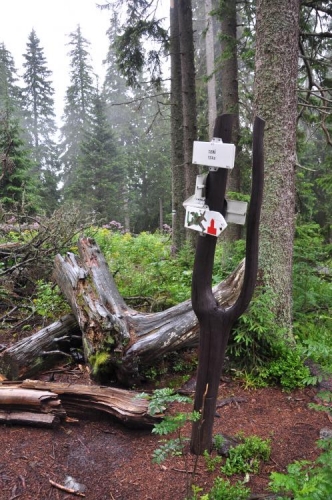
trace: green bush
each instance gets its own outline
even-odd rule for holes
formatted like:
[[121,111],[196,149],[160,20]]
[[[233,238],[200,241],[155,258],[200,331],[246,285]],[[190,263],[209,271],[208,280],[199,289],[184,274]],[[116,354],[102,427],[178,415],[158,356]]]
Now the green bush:
[[280,495],[277,500],[287,499],[290,495],[294,500],[332,500],[332,440],[318,441],[318,444],[324,451],[314,463],[306,461],[297,461],[287,467],[287,474],[277,473],[271,473],[270,489]]
[[270,440],[264,440],[257,436],[251,436],[244,438],[243,443],[229,449],[229,458],[228,456],[225,463],[221,468],[221,472],[227,475],[254,473],[258,473],[261,460],[262,461],[268,461],[271,451]]
[[210,454],[206,449],[203,454],[207,470],[210,472],[214,472],[217,466],[221,464],[222,458],[220,455],[212,456]]
[[325,244],[323,232],[318,224],[310,223],[297,227],[294,248],[293,291],[294,336],[301,347],[303,356],[321,365],[324,371],[332,372],[332,338],[330,333],[332,324],[332,284],[331,280],[332,272],[331,262],[332,244]]
[[300,351],[295,347],[289,347],[285,345],[281,345],[277,358],[267,363],[266,366],[261,368],[258,375],[259,380],[263,380],[270,384],[280,384],[285,391],[290,391],[296,388],[303,387],[306,385],[306,381],[310,374],[308,367],[303,364],[303,358],[300,354]]
[[245,487],[242,483],[238,482],[237,484],[233,485],[227,480],[222,479],[221,477],[217,477],[214,482],[213,486],[210,491],[210,492],[202,496],[198,496],[202,489],[195,486],[192,487],[194,495],[191,499],[192,500],[247,500],[250,494],[250,489]]
[[[176,432],[178,437],[170,439],[164,439],[160,441],[161,445],[153,451],[152,461],[156,463],[161,463],[169,457],[182,455],[185,444],[188,439],[182,435],[182,427],[188,422],[192,422],[198,420],[200,416],[199,412],[180,412],[173,415],[165,415],[160,423],[156,423],[152,429],[152,433],[163,436]],[[149,413],[152,415],[160,414],[162,415],[170,404],[175,402],[188,403],[192,403],[192,399],[187,396],[183,396],[175,393],[173,389],[166,387],[166,388],[154,390],[152,394],[141,393],[138,397],[146,398],[149,402]]]
[[241,369],[252,370],[264,365],[272,358],[275,357],[276,344],[283,335],[276,327],[275,317],[271,308],[272,300],[272,292],[258,287],[247,311],[236,321],[232,330],[227,350],[227,354],[236,367]]
[[237,321],[232,332],[227,351],[231,364],[236,370],[240,377],[245,377],[248,382],[249,378],[251,386],[265,386],[269,384],[278,384],[288,391],[298,387],[303,387],[305,384],[304,380],[309,376],[309,370],[303,363],[302,350],[288,344],[283,331],[276,326],[275,316],[271,307],[273,295],[271,290],[257,289],[248,309]]
[[51,282],[46,282],[42,280],[38,280],[36,290],[36,297],[33,301],[35,308],[36,313],[44,318],[54,320],[58,319],[62,315],[66,314],[70,312],[70,308],[68,304],[64,298],[61,294],[58,286]]
[[162,310],[190,298],[191,283],[194,253],[188,246],[184,247],[176,258],[171,257],[171,241],[168,235],[158,233],[152,234],[144,232],[136,236],[126,233],[112,232],[107,229],[100,229],[95,232],[94,236],[112,272],[121,295],[134,306],[138,307],[142,304],[149,304],[148,309],[152,311]]
[[216,248],[214,268],[213,271],[213,284],[216,284],[226,278],[229,274],[233,272],[234,270],[245,257],[245,249],[246,243],[243,239],[230,243],[222,241],[218,241]]

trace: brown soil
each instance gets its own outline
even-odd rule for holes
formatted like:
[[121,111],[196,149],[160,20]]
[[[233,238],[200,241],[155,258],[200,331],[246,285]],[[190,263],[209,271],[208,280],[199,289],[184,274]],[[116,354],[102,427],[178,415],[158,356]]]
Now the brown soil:
[[[86,500],[184,500],[186,496],[187,481],[191,480],[207,492],[218,472],[208,473],[204,458],[200,457],[196,466],[196,474],[193,479],[185,470],[192,471],[195,465],[195,458],[186,453],[187,465],[182,457],[172,458],[160,465],[152,464],[151,456],[160,438],[147,430],[129,430],[117,422],[99,418],[95,418],[74,424],[65,424],[59,428],[52,430],[5,425],[0,427],[0,500],[44,500],[48,499],[61,500],[79,498],[54,486],[49,481],[74,487],[66,482],[69,476],[85,487],[84,492]],[[317,389],[309,388],[288,393],[283,392],[278,388],[266,388],[248,391],[239,381],[229,380],[220,384],[219,401],[232,397],[243,397],[245,401],[226,404],[217,410],[214,432],[233,436],[241,431],[245,436],[254,435],[271,439],[273,453],[268,463],[262,464],[259,475],[251,475],[248,485],[254,493],[266,493],[270,474],[274,471],[284,471],[290,462],[301,459],[314,460],[319,454],[316,444],[322,428],[332,428],[330,414],[309,409],[308,404],[316,399]],[[56,373],[54,377],[56,381],[84,382],[86,375],[77,369],[70,373]],[[174,405],[171,411],[191,410],[190,405]],[[184,434],[190,435],[189,425]],[[50,375],[46,374],[42,378],[49,379]]]

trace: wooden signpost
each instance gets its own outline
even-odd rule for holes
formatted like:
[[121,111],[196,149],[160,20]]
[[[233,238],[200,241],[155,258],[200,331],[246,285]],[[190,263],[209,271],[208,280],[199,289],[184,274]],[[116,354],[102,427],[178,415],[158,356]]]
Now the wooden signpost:
[[[219,306],[212,292],[212,274],[216,243],[219,232],[217,227],[220,222],[215,221],[214,226],[218,230],[214,233],[208,230],[208,226],[204,221],[209,213],[219,213],[225,221],[227,217],[227,205],[225,198],[227,176],[230,162],[227,160],[228,167],[219,167],[211,169],[205,180],[205,200],[201,201],[201,206],[196,207],[202,218],[200,229],[192,228],[196,230],[200,230],[202,237],[198,238],[193,274],[192,287],[192,307],[199,321],[200,330],[199,361],[194,406],[194,410],[202,413],[199,421],[193,423],[191,442],[191,451],[196,455],[203,454],[205,450],[211,451],[212,443],[213,422],[215,416],[217,396],[226,347],[231,329],[235,321],[246,309],[251,299],[255,287],[258,265],[258,238],[260,213],[263,194],[264,163],[263,158],[263,145],[264,121],[257,117],[254,122],[253,137],[252,193],[247,220],[246,253],[246,261],[243,285],[239,296],[235,304],[227,308]],[[231,142],[233,117],[229,115],[222,115],[216,119],[214,137],[222,139],[221,146]],[[240,213],[232,214],[244,221],[243,207],[238,206],[232,209]],[[193,212],[192,199],[185,201],[187,213]]]

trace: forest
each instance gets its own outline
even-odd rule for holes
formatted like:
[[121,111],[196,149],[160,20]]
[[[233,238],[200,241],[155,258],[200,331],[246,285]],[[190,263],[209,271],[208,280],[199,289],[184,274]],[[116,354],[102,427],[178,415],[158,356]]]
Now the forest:
[[[141,391],[148,409],[142,420],[153,418],[153,434],[172,436],[152,454],[155,463],[161,464],[171,456],[189,460],[193,472],[182,491],[152,496],[120,496],[115,498],[208,500],[275,499],[332,499],[331,379],[332,367],[332,223],[331,219],[332,181],[332,2],[327,0],[170,0],[169,17],[160,15],[161,0],[104,0],[98,7],[109,20],[108,45],[103,82],[93,71],[90,56],[91,45],[79,26],[69,36],[70,83],[66,92],[60,124],[56,118],[52,74],[37,32],[32,28],[26,44],[23,66],[19,71],[4,39],[0,45],[0,380],[4,384],[24,381],[52,373],[51,383],[72,380],[55,376],[71,364],[80,368],[84,382]],[[250,460],[230,454],[222,460],[218,451],[225,436],[208,436],[203,448],[196,443],[203,435],[208,418],[215,420],[220,377],[213,397],[208,383],[199,388],[203,334],[215,311],[228,312],[243,297],[249,271],[253,285],[250,305],[228,324],[222,323],[225,332],[218,369],[240,389],[240,405],[250,390],[300,394],[305,399],[315,390],[315,408],[328,415],[328,437],[309,459],[296,455],[261,483],[250,480],[270,458],[270,442],[241,435],[233,451],[243,446]],[[219,119],[232,124],[229,140],[236,148],[235,165],[228,175],[219,211],[232,199],[249,203],[246,225],[229,224],[220,237],[202,236],[186,228],[184,201],[194,194],[197,175],[207,173],[193,162],[193,141],[216,141]],[[194,270],[205,265],[213,303],[207,319],[194,308],[199,295]],[[257,119],[264,122],[264,185],[261,203],[255,194],[259,180],[254,170],[260,162],[254,132]],[[204,456],[205,470],[215,472],[220,459],[222,473],[203,480],[191,455]],[[197,376],[195,407],[182,389]],[[213,238],[213,262],[204,261],[202,246]],[[134,419],[128,404],[120,420]],[[214,176],[210,171],[206,180],[211,194]],[[188,445],[181,433],[183,428],[192,435]],[[258,487],[257,497],[246,487]],[[251,265],[251,256],[253,252],[258,265]],[[310,415],[302,417],[310,427]]]

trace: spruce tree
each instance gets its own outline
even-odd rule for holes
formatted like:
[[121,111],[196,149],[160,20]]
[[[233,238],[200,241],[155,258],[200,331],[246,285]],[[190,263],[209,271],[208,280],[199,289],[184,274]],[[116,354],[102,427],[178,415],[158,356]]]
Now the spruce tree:
[[81,145],[83,140],[84,132],[88,131],[91,125],[91,112],[95,95],[95,89],[93,83],[93,71],[90,62],[89,46],[90,44],[83,36],[79,25],[76,30],[69,35],[70,39],[69,45],[71,48],[69,52],[70,60],[70,84],[66,91],[64,115],[63,118],[64,124],[61,130],[62,136],[62,146],[63,152],[61,157],[63,170],[63,194],[65,200],[71,201],[71,192],[70,185],[75,182],[77,171]]
[[15,112],[18,117],[20,115],[21,95],[21,88],[17,85],[18,79],[17,71],[15,65],[14,60],[10,52],[5,47],[4,42],[0,46],[0,108],[2,112],[5,110]]
[[102,96],[97,91],[93,101],[93,106],[90,119],[91,122],[88,131],[84,131],[80,149],[76,171],[76,176],[68,187],[67,195],[72,199],[78,200],[82,206],[82,210],[89,212],[94,211],[101,215],[106,223],[112,219],[118,219],[121,208],[121,202],[119,202],[119,188],[121,181],[121,171],[116,161],[116,151],[115,140],[110,126],[107,119],[105,109],[105,102]]
[[[117,13],[113,12],[110,27],[108,31],[109,43],[109,48],[106,60],[106,75],[103,90],[107,105],[107,115],[115,135],[118,148],[118,165],[121,165],[121,187],[119,187],[119,194],[121,201],[121,210],[118,220],[124,225],[126,230],[137,232],[145,230],[154,230],[159,227],[160,205],[163,205],[165,214],[170,215],[171,210],[170,203],[170,176],[169,159],[170,155],[169,142],[169,112],[168,91],[161,85],[160,89],[155,97],[151,97],[151,87],[141,83],[140,88],[130,88],[127,81],[118,68],[117,38],[120,28]],[[164,221],[170,223],[170,217]]]
[[0,46],[0,203],[5,211],[25,213],[34,211],[38,208],[39,200],[36,192],[36,188],[31,177],[30,172],[32,164],[25,144],[23,131],[20,125],[20,121],[21,111],[19,107],[20,99],[20,90],[16,83],[18,79],[13,58],[3,43]]
[[[162,113],[157,101],[147,100],[140,105],[140,110],[136,112],[135,119],[132,123],[132,135],[130,148],[131,154],[131,160],[128,165],[129,202],[131,217],[131,229],[136,233],[143,231],[154,231],[159,227],[161,218],[170,225],[171,221],[171,191],[170,150],[170,123],[168,113]],[[161,207],[163,214],[160,213]]]
[[52,72],[48,70],[46,60],[43,49],[40,45],[40,41],[37,36],[35,30],[32,30],[29,36],[24,57],[25,61],[23,64],[25,71],[23,75],[23,80],[25,85],[23,89],[23,105],[25,113],[25,122],[32,150],[36,176],[40,184],[40,189],[43,200],[44,209],[49,213],[54,210],[57,204],[57,177],[59,168],[58,149],[55,140],[55,136],[57,129],[55,120],[54,101],[54,91],[50,79]]
[[117,13],[114,9],[110,21],[110,26],[107,32],[109,43],[109,48],[104,63],[106,67],[106,73],[103,88],[103,94],[106,105],[108,121],[114,134],[117,145],[117,152],[118,162],[121,166],[122,171],[118,194],[122,207],[121,213],[119,213],[117,217],[113,217],[124,226],[127,231],[131,231],[131,211],[129,191],[130,187],[130,171],[131,162],[130,145],[132,142],[135,114],[131,106],[124,103],[133,100],[133,94],[127,85],[125,78],[120,72],[117,65],[117,54],[115,44],[116,37],[120,28],[119,18]]

